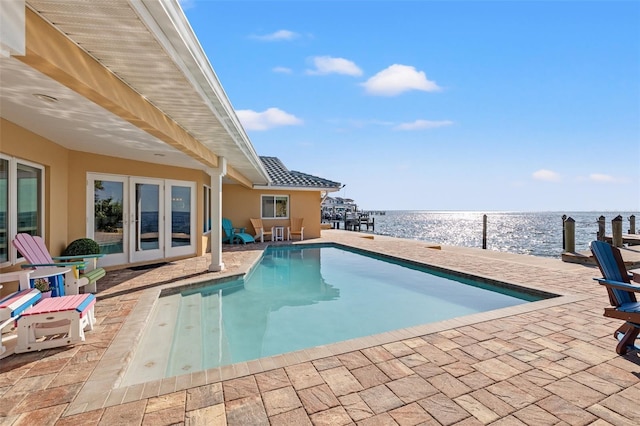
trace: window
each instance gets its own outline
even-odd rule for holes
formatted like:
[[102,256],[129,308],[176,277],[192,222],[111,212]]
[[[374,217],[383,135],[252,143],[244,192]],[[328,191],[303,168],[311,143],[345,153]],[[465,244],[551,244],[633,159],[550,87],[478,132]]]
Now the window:
[[208,185],[204,185],[204,189],[203,218],[204,223],[203,228],[204,233],[211,232],[211,189]]
[[288,218],[288,206],[289,196],[284,196],[261,195],[261,217],[265,219],[274,218]]
[[10,251],[10,242],[17,233],[26,233],[39,236],[43,236],[43,186],[44,172],[42,166],[37,165],[13,158],[1,156],[0,161],[0,264],[14,263],[20,255],[15,251]]

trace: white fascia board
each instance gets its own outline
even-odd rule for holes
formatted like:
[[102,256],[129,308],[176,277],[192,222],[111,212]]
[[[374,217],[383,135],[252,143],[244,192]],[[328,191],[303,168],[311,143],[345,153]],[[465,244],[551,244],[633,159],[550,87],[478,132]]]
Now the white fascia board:
[[[130,0],[131,5],[174,62],[181,70],[218,120],[224,127],[236,145],[259,172],[267,183],[271,181],[266,170],[249,139],[237,116],[204,51],[177,0]],[[212,91],[222,110],[221,112],[213,103],[207,89]]]

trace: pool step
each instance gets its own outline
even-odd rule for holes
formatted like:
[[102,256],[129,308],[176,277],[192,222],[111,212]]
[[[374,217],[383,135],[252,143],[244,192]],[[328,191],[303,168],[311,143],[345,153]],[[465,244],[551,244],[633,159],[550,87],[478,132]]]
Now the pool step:
[[[136,351],[123,380],[122,386],[126,386],[164,378],[169,358],[168,344],[170,345],[173,337],[178,315],[180,294],[160,298],[157,303],[151,316],[151,320],[147,325],[148,329],[139,343]],[[157,350],[152,348],[167,348],[167,351]]]
[[224,331],[222,316],[221,293],[214,293],[203,297],[202,306],[202,316],[208,319],[204,325],[202,338],[204,363],[205,362],[204,368],[211,368],[228,363],[229,353],[227,341]]
[[204,327],[204,322],[209,320],[202,317],[202,298],[200,293],[194,293],[194,294],[183,296],[181,302],[172,346],[172,350],[167,367],[167,376],[174,376],[202,370],[203,359],[202,342],[202,331]]

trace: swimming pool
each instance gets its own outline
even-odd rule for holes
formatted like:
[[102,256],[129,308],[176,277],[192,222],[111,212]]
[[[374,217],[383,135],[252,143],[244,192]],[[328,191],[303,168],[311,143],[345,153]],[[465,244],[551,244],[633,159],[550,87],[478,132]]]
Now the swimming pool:
[[129,385],[336,342],[495,309],[541,300],[543,296],[437,271],[421,266],[330,245],[268,247],[261,260],[246,277],[220,284],[212,283],[159,298],[121,385]]

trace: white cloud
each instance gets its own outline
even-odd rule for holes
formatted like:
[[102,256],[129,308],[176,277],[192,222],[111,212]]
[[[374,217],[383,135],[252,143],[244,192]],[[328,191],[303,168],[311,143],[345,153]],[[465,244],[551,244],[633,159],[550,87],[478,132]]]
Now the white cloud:
[[292,31],[286,30],[279,30],[272,33],[263,35],[254,35],[250,37],[262,41],[287,41],[295,39],[299,37],[299,34]]
[[314,75],[339,74],[354,76],[361,76],[363,73],[361,69],[352,61],[342,58],[336,58],[328,56],[318,56],[311,59],[315,67],[313,70],[306,70],[307,74]]
[[300,125],[304,122],[293,115],[274,107],[261,112],[257,112],[252,110],[239,110],[235,112],[246,130],[266,130],[277,127],[286,126]]
[[394,96],[410,90],[418,90],[430,92],[441,90],[439,86],[433,81],[428,80],[424,71],[418,71],[412,66],[394,64],[376,74],[370,78],[362,85],[369,94],[385,96]]
[[552,182],[556,182],[560,181],[560,175],[557,173],[549,170],[543,169],[536,171],[532,174],[532,177],[536,180],[547,181]]
[[453,124],[453,122],[448,120],[437,121],[423,120],[419,119],[412,122],[402,123],[394,127],[395,130],[416,130],[431,129],[441,127],[449,126]]
[[292,72],[292,70],[291,69],[286,67],[278,66],[279,67],[274,67],[272,70],[273,72],[278,73],[291,74]]
[[596,173],[593,173],[589,175],[589,180],[593,181],[594,182],[606,183],[610,183],[617,182],[615,178],[609,175]]

